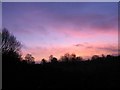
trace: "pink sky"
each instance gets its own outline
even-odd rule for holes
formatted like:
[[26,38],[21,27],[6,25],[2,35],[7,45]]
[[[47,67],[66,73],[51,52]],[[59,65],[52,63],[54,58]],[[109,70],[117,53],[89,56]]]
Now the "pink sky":
[[23,57],[28,53],[32,54],[35,58],[36,61],[40,60],[43,58],[48,59],[50,55],[52,55],[58,58],[66,53],[74,53],[78,56],[86,57],[90,57],[95,54],[99,55],[104,54],[118,54],[118,7],[117,3],[104,3],[106,2],[100,3],[94,3],[96,2],[90,3],[41,3],[26,3],[22,2],[24,3],[3,3],[3,27],[7,28],[10,32],[14,34],[18,40],[22,43],[23,47],[22,48],[22,53]]

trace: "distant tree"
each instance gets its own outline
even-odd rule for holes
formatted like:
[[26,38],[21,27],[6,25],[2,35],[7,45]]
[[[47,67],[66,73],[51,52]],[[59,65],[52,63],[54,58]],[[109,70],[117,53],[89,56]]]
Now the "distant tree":
[[107,54],[106,58],[110,58],[114,56],[108,55]]
[[56,57],[53,57],[51,60],[52,63],[57,63],[58,62]]
[[71,54],[67,53],[65,54],[63,55],[65,56],[61,56],[60,59],[62,61],[66,62],[75,61],[73,62],[77,61],[81,61],[82,59],[82,57],[76,57],[76,55],[75,54]]
[[96,60],[100,58],[98,55],[93,55],[91,59],[94,60]]
[[105,58],[105,56],[106,55],[102,54],[102,58]]
[[53,55],[50,55],[49,58],[50,62],[55,63],[57,63],[58,62],[56,57],[53,57]]
[[22,60],[21,63],[23,64],[27,64],[27,61],[26,60]]
[[82,57],[78,56],[76,58],[77,61],[82,61],[84,59]]
[[70,55],[71,54],[68,53],[64,54],[64,56],[61,56],[60,60],[64,62],[68,62],[70,59]]
[[52,60],[53,56],[54,55],[50,55],[49,58],[50,62]]
[[42,59],[41,62],[42,64],[46,64],[48,62],[44,59]]
[[30,54],[26,54],[25,59],[27,62],[27,63],[32,64],[36,63],[35,62],[34,60],[35,58]]
[[71,54],[70,56],[70,60],[73,61],[77,60],[76,59],[76,55],[75,54]]
[[70,54],[68,53],[67,52],[64,56],[69,59],[70,58]]
[[101,60],[105,60],[106,57],[103,53],[100,58]]

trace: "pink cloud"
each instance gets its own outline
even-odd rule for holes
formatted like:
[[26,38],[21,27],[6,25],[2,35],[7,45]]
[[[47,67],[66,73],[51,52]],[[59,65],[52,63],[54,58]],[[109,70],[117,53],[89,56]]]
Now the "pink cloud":
[[118,30],[117,29],[113,29],[108,31],[105,29],[101,30],[100,28],[95,29],[93,28],[85,27],[85,28],[80,30],[79,28],[64,27],[57,27],[54,29],[54,33],[55,31],[59,36],[59,34],[63,36],[67,36],[72,38],[76,37],[77,38],[92,38],[100,36],[113,37],[117,37],[118,33]]

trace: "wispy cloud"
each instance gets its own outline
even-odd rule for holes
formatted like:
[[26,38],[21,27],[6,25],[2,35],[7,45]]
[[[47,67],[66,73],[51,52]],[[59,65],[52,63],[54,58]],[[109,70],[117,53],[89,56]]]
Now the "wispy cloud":
[[82,44],[76,44],[75,46],[77,47],[81,46],[85,46]]

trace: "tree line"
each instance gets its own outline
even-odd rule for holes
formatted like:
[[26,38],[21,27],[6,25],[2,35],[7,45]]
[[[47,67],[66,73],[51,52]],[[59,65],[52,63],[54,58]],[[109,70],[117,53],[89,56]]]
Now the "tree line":
[[67,53],[64,55],[59,59],[58,59],[52,55],[50,55],[49,60],[50,61],[48,61],[44,59],[41,60],[41,63],[37,64],[35,64],[35,59],[31,54],[27,54],[24,59],[22,58],[21,51],[20,51],[22,46],[20,42],[17,40],[15,36],[10,33],[7,29],[3,29],[2,32],[2,43],[0,48],[2,49],[2,64],[3,74],[2,72],[3,79],[2,77],[3,83],[3,90],[8,90],[15,89],[15,90],[19,89],[23,90],[24,89],[29,89],[33,88],[34,90],[37,89],[49,89],[53,88],[57,89],[59,88],[63,89],[70,88],[82,88],[87,89],[94,88],[98,89],[99,88],[105,89],[116,88],[120,88],[119,81],[120,83],[119,75],[120,77],[120,72],[119,68],[120,64],[120,56],[104,55],[101,56],[95,55],[90,59],[84,60],[82,57]]
[[[27,54],[24,59],[22,58],[21,51],[21,47],[22,47],[21,43],[17,40],[15,36],[9,32],[5,27],[3,30],[2,28],[2,45],[1,45],[3,60],[5,57],[5,60],[3,62],[8,59],[14,60],[12,61],[15,62],[19,62],[29,64],[35,64],[35,59],[31,54]],[[85,60],[80,56],[76,56],[75,54],[71,54],[67,53],[65,54],[58,59],[52,55],[49,56],[49,62],[53,63],[62,62],[73,62],[86,61],[86,60]],[[106,57],[103,53],[101,57],[97,55],[93,55],[91,59],[87,59],[88,62],[90,60],[96,60],[108,58],[111,58],[116,57],[111,55],[106,55]],[[48,62],[47,60],[43,59],[41,60],[41,64],[44,64]]]

